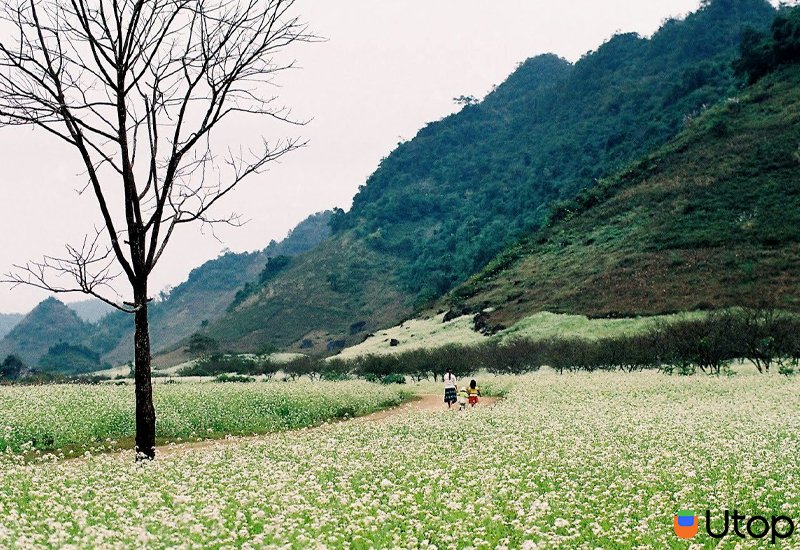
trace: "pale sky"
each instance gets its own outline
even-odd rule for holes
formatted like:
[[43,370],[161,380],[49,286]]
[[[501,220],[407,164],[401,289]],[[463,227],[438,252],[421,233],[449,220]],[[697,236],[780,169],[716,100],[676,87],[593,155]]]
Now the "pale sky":
[[[328,42],[299,45],[290,51],[302,69],[279,76],[281,100],[300,118],[314,119],[303,128],[269,126],[269,139],[300,135],[310,140],[309,148],[293,153],[266,173],[245,181],[218,209],[220,216],[235,210],[251,221],[244,227],[217,229],[217,240],[207,231],[203,235],[197,227],[184,226],[152,276],[151,291],[182,282],[193,268],[218,255],[226,247],[236,252],[261,249],[272,239],[278,240],[308,214],[336,206],[348,208],[355,191],[400,140],[410,139],[425,124],[456,111],[452,98],[462,94],[482,97],[528,57],[551,51],[571,61],[594,49],[618,31],[651,35],[669,16],[682,16],[699,7],[700,0],[335,0],[297,0],[297,10],[315,32],[328,38]],[[88,193],[79,197],[75,191],[83,181],[76,153],[41,132],[28,129],[0,128],[0,273],[7,273],[13,264],[61,253],[66,242],[78,242],[99,219],[94,197]],[[0,312],[25,312],[47,296],[46,292],[28,288],[0,286]]]

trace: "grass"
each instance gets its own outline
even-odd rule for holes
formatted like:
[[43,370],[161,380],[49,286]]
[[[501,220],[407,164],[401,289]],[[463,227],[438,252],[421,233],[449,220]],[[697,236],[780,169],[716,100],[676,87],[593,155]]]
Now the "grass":
[[577,337],[589,340],[594,340],[618,336],[625,334],[631,335],[645,332],[658,323],[667,323],[700,318],[707,314],[703,312],[690,312],[677,314],[613,319],[591,319],[581,315],[558,314],[543,312],[522,319],[498,335],[503,340],[511,340],[521,338],[533,340],[541,340],[558,337],[563,338]]
[[[399,353],[422,348],[434,348],[449,344],[462,344],[469,345],[476,344],[486,341],[484,337],[473,330],[472,316],[462,316],[443,324],[443,314],[430,318],[411,319],[399,325],[378,331],[360,344],[345,349],[335,358],[346,359],[367,355],[379,355]],[[399,342],[397,346],[391,346],[390,343],[393,339]]]
[[332,547],[495,548],[687,548],[673,533],[673,514],[678,510],[695,510],[702,517],[694,548],[713,548],[721,545],[768,546],[768,540],[712,539],[705,534],[703,515],[708,508],[716,519],[728,508],[752,515],[800,517],[800,494],[796,489],[800,466],[795,459],[800,443],[800,380],[743,374],[732,377],[670,377],[649,373],[539,374],[511,380],[507,398],[493,407],[463,412],[414,412],[377,422],[328,424],[316,429],[277,433],[235,444],[208,447],[162,457],[151,464],[134,465],[129,456],[114,454],[94,455],[85,460],[26,463],[11,456],[0,457],[0,506],[7,520],[0,529],[1,547],[176,547]]
[[[311,426],[329,420],[366,414],[398,404],[411,396],[403,387],[391,387],[359,381],[305,383],[262,382],[247,384],[186,383],[154,385],[154,398],[157,415],[157,432],[161,444],[177,441],[263,433]],[[110,385],[90,386],[64,385],[14,386],[0,387],[0,451],[48,451],[67,448],[74,453],[81,450],[124,447],[134,435],[134,395],[131,387]]]
[[[541,340],[558,337],[563,338],[578,337],[590,340],[643,332],[658,323],[702,318],[706,312],[689,312],[676,314],[613,319],[591,319],[581,315],[559,314],[547,312],[541,312],[523,318],[491,338],[503,341],[518,339]],[[360,344],[345,349],[335,358],[350,359],[360,356],[396,354],[423,348],[438,348],[448,344],[477,345],[491,340],[474,330],[473,315],[465,315],[444,323],[442,314],[433,317],[408,320],[399,325],[379,331]],[[389,345],[393,339],[399,343],[395,346]]]

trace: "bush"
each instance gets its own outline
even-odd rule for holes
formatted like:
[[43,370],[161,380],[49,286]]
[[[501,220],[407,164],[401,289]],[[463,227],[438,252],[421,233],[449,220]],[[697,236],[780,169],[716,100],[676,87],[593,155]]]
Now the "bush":
[[447,345],[436,349],[419,349],[398,354],[363,356],[345,360],[337,358],[326,361],[310,357],[299,357],[283,365],[236,356],[212,355],[183,370],[180,374],[211,375],[234,373],[242,375],[273,374],[280,369],[291,380],[307,375],[310,379],[344,380],[354,375],[376,383],[404,383],[407,377],[419,382],[432,376],[435,380],[449,368],[459,378],[466,378],[481,369],[497,374],[521,374],[536,371],[546,364],[558,372],[573,371],[617,370],[632,372],[647,369],[658,369],[667,374],[690,375],[697,371],[717,375],[730,372],[729,365],[736,359],[747,358],[763,373],[777,363],[780,373],[789,375],[800,361],[800,318],[770,310],[742,310],[733,312],[713,313],[702,319],[657,324],[643,334],[622,335],[591,341],[578,338],[555,338],[540,341],[518,340],[500,343],[492,341],[476,346]]
[[546,342],[525,340],[521,339],[499,345],[488,345],[476,350],[477,363],[491,373],[500,374],[521,374],[538,370],[546,362],[547,352]]
[[322,363],[320,377],[320,379],[328,381],[344,381],[350,379],[349,373],[351,368],[348,362],[337,359],[332,359]]
[[735,316],[734,321],[737,325],[736,332],[741,341],[741,356],[751,362],[759,372],[769,372],[772,365],[777,362],[781,363],[787,358],[791,358],[797,345],[797,337],[800,326],[796,319],[773,309],[746,310]]
[[270,378],[276,373],[280,366],[267,359],[261,359],[225,354],[216,353],[200,359],[193,364],[178,370],[178,376],[213,376],[231,373],[243,375],[264,375]]
[[14,355],[8,355],[0,365],[0,380],[9,381],[17,380],[20,376],[25,366],[21,359]]
[[198,333],[194,333],[189,340],[188,345],[185,349],[186,352],[193,356],[202,356],[211,353],[215,353],[219,349],[219,345],[217,341],[209,336]]
[[381,379],[381,383],[385,385],[396,384],[406,384],[406,379],[404,375],[395,373],[396,374],[391,374],[386,376]]
[[287,378],[294,380],[303,376],[307,376],[312,380],[318,379],[323,369],[323,362],[316,358],[304,356],[305,357],[296,358],[288,362],[281,365],[281,369]]
[[373,355],[368,355],[356,358],[352,362],[356,374],[369,379],[380,380],[389,375],[401,371],[401,363],[397,355],[387,355],[383,356]]
[[219,374],[214,380],[214,382],[223,383],[248,383],[255,382],[255,378],[245,376],[235,375]]

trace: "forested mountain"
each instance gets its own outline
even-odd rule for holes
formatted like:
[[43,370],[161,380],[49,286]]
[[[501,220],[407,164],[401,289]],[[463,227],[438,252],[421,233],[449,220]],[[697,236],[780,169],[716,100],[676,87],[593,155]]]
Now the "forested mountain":
[[[239,291],[248,283],[257,280],[269,258],[296,255],[313,249],[330,236],[329,222],[331,211],[313,214],[299,224],[280,242],[273,241],[263,250],[251,253],[226,253],[191,271],[187,280],[159,298],[151,307],[151,335],[154,350],[159,351],[172,346],[221,316]],[[53,297],[41,303],[0,342],[0,355],[17,354],[30,366],[38,366],[40,359],[51,351],[45,365],[51,371],[57,370],[57,359],[67,356],[82,359],[74,363],[88,364],[95,360],[93,354],[101,354],[101,361],[122,364],[132,359],[133,322],[130,315],[115,310],[94,324],[82,321],[73,309],[76,305],[66,306]],[[58,343],[69,345],[49,350]]]
[[[487,324],[509,326],[525,316],[544,310],[603,316],[625,316],[741,306],[800,310],[800,64],[774,68],[753,87],[693,118],[678,138],[632,166],[551,210],[550,224],[504,252],[482,272],[451,292],[440,306],[475,311],[492,307]],[[800,8],[796,8],[795,58],[800,63]]]
[[8,355],[14,354],[20,357],[26,365],[31,366],[37,365],[39,360],[48,350],[51,346],[61,343],[76,343],[81,341],[91,332],[91,326],[80,319],[76,313],[60,301],[51,297],[40,303],[17,324],[0,342],[0,357],[4,358]]
[[[251,253],[226,253],[191,271],[187,281],[177,286],[163,299],[153,304],[150,310],[150,328],[154,351],[158,352],[169,348],[222,316],[238,292],[247,284],[256,280],[270,257],[292,256],[306,252],[316,247],[330,235],[329,221],[331,213],[327,211],[311,215],[299,224],[281,242],[271,241],[265,249]],[[129,314],[115,313],[100,324],[89,346],[102,352],[105,360],[117,364],[132,359],[133,347],[133,324]]]
[[329,352],[363,338],[364,332],[396,322],[482,268],[498,252],[543,221],[552,202],[571,197],[650,150],[667,142],[704,108],[736,93],[737,80],[731,67],[745,26],[766,30],[777,12],[764,0],[712,0],[686,19],[669,21],[649,40],[630,33],[617,35],[573,65],[550,54],[527,60],[483,101],[422,129],[415,138],[402,144],[385,159],[355,197],[350,212],[336,211],[332,220],[334,238],[278,273],[207,331],[234,349],[249,350],[271,344]]
[[571,196],[675,135],[687,117],[733,93],[735,84],[731,66],[744,25],[766,28],[776,13],[765,0],[716,0],[682,21],[669,21],[650,41],[633,34],[619,34],[572,66],[551,55],[528,60],[502,85],[479,104],[466,106],[461,113],[430,125],[386,158],[354,199],[352,210],[336,219],[339,228],[351,228],[365,237],[372,248],[399,256],[408,262],[399,276],[403,285],[423,297],[439,295],[480,268],[518,234],[540,222],[551,200]]
[[91,323],[96,323],[103,317],[114,310],[113,307],[97,299],[90,299],[76,302],[72,302],[67,304],[68,307],[77,313],[80,318],[85,321]]
[[17,324],[24,318],[24,314],[6,314],[0,313],[0,340]]

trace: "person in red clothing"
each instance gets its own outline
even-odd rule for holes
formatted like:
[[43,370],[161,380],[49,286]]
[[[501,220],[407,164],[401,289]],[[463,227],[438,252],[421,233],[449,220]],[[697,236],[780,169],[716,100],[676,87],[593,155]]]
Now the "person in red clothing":
[[480,395],[480,391],[477,385],[476,380],[472,379],[468,391],[468,401],[470,406],[474,407],[478,403]]

